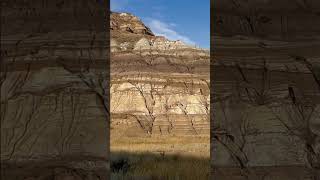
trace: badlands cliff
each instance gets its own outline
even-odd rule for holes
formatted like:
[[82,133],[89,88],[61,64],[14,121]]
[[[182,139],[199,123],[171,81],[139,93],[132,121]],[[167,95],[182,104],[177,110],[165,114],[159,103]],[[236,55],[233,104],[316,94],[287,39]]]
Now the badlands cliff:
[[111,95],[111,131],[119,131],[123,129],[125,135],[130,136],[163,135],[209,135],[209,101],[210,97],[209,92],[209,55],[208,51],[194,48],[180,41],[173,41],[169,40],[164,37],[155,36],[150,29],[141,22],[137,17],[127,13],[111,13],[111,20],[111,87],[110,91]]

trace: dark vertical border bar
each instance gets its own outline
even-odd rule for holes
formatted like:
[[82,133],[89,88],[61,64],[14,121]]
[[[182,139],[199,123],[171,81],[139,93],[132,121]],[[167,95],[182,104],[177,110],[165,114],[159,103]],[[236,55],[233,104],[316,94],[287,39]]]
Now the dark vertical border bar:
[[111,58],[110,39],[111,38],[110,31],[110,19],[111,9],[110,0],[106,0],[105,3],[106,10],[105,13],[106,21],[104,22],[106,26],[105,30],[106,32],[107,51],[108,51],[106,59],[107,59],[107,69],[106,67],[107,75],[107,98],[108,96],[106,103],[107,101],[107,105],[109,112],[108,111],[107,123],[108,121],[107,128],[107,144],[108,146],[106,152],[107,150],[108,162],[108,178],[111,179],[110,162],[110,133],[111,121],[110,102],[111,96],[110,92],[111,82],[111,65],[110,67],[111,62]]
[[213,64],[214,58],[214,44],[213,40],[214,32],[214,25],[213,21],[214,17],[213,7],[214,3],[214,0],[210,0],[210,179],[213,179],[214,174],[214,170],[213,161],[214,161],[213,154],[213,150],[214,142],[213,144],[214,130],[214,120],[213,116],[214,112],[214,108],[213,104],[214,100],[214,89],[213,72],[214,68]]
[[109,92],[110,80],[109,24],[110,4],[109,0],[36,0],[30,1],[18,0],[14,1],[4,0],[1,4],[1,72],[0,80],[1,90],[1,180],[50,179],[109,179],[109,148],[110,96]]
[[319,89],[320,69],[320,46],[319,42],[320,26],[320,2],[316,0],[290,2],[286,0],[271,1],[213,0],[211,4],[211,121],[211,149],[212,179],[226,180],[241,179],[279,179],[283,180],[300,179],[309,179],[318,180],[320,176],[320,93]]

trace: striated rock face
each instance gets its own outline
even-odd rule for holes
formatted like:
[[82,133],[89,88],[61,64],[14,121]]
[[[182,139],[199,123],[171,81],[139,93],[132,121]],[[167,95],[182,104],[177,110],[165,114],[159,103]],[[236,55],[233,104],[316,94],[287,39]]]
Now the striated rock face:
[[3,1],[1,17],[2,22],[1,31],[1,74],[0,78],[1,92],[1,180],[50,179],[72,179],[76,180],[107,179],[108,167],[108,121],[108,113],[105,108],[108,103],[107,90],[108,84],[107,73],[109,49],[105,29],[105,4],[100,4],[96,1],[43,1],[37,0],[31,1],[19,0],[15,1]]
[[270,39],[279,39],[292,41],[293,40],[311,39],[318,38],[316,34],[320,31],[319,27],[316,22],[319,17],[320,3],[316,0],[296,0],[292,1],[288,0],[281,0],[277,1],[267,0],[239,0],[235,1],[218,1],[214,3],[212,11],[214,12],[215,18],[211,20],[214,21],[215,25],[214,29],[216,33],[228,36],[242,35],[251,36],[258,36]]
[[291,180],[319,179],[320,175],[319,168],[320,163],[319,159],[320,89],[319,65],[320,49],[319,43],[320,17],[317,13],[320,8],[319,2],[314,0],[302,1],[290,1],[286,0],[272,1],[262,1],[246,0],[229,1],[217,0],[213,2],[212,25],[214,31],[211,44],[214,50],[212,55],[213,59],[211,78],[213,85],[211,90],[212,124],[211,146],[212,162],[214,169],[212,175],[213,179],[272,179]]
[[174,50],[178,49],[189,48],[189,49],[194,48],[191,46],[186,44],[179,40],[175,41],[171,41],[164,39],[166,38],[160,37],[156,37],[158,38],[152,39],[152,47],[156,48],[154,49],[167,50]]
[[126,32],[139,34],[148,35],[154,36],[153,32],[146,26],[143,24],[139,18],[129,13],[120,13],[112,12],[110,16],[110,29],[113,30],[117,30],[121,32]]
[[[118,50],[113,51],[111,58],[111,112],[112,116],[111,131],[122,131],[127,136],[168,135],[177,135],[181,136],[188,135],[209,135],[209,101],[210,97],[209,92],[209,53],[204,50],[191,47],[180,41],[171,41],[163,37],[150,35],[142,33],[138,34],[132,31],[120,31],[116,28],[111,28],[112,45],[116,45],[116,42],[122,42],[117,45]],[[131,18],[138,19],[133,16],[128,14],[118,13],[110,16],[128,19]],[[127,44],[126,48],[121,47],[121,44]],[[138,23],[133,20],[133,24]]]
[[[129,125],[129,128],[137,128],[142,128],[146,134],[158,135],[205,135],[209,133],[209,92],[206,82],[200,78],[206,78],[205,75],[194,75],[196,76],[174,74],[173,72],[153,72],[147,71],[142,74],[135,72],[131,72],[130,77],[124,78],[125,72],[114,76],[111,89],[111,111],[114,115],[111,122],[116,125],[120,123]],[[120,115],[125,115],[128,117],[122,120]],[[183,80],[183,78],[188,78],[188,80]]]
[[[111,52],[116,52],[120,51],[124,52],[129,51],[133,51],[148,50],[152,49],[156,51],[162,51],[164,52],[168,50],[187,49],[193,49],[197,50],[198,49],[190,45],[186,44],[179,40],[174,41],[166,39],[166,37],[160,36],[155,36],[150,29],[146,26],[144,24],[139,18],[131,14],[127,13],[116,13],[112,12],[110,16],[111,20],[110,22],[111,36]],[[205,53],[208,54],[208,52]]]
[[139,41],[135,43],[133,50],[150,50],[152,49],[160,51],[170,50],[187,49],[196,49],[189,45],[187,45],[181,41],[177,40],[178,41],[172,41],[168,40],[163,37],[156,37],[149,40],[143,37]]

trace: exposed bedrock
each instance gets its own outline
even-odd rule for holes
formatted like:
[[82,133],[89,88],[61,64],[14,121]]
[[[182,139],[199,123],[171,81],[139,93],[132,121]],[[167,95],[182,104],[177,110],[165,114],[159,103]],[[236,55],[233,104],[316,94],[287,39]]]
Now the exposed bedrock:
[[209,89],[209,55],[208,50],[196,48],[179,41],[174,41],[166,39],[166,37],[156,36],[139,19],[139,18],[127,13],[112,13],[111,16],[113,20],[111,30],[111,87],[110,91],[111,97],[111,131],[119,131],[126,128],[124,135],[133,137],[140,136],[177,135],[177,136],[192,135],[203,135],[208,136],[210,125],[209,114],[210,110],[209,103],[210,96]]
[[[111,113],[114,114],[112,119],[114,124],[116,125],[120,123],[132,126],[141,128],[147,133],[154,135],[209,135],[209,114],[210,110],[209,103],[210,96],[209,95],[208,87],[205,80],[201,80],[201,77],[189,77],[183,76],[181,77],[173,76],[173,74],[156,74],[148,75],[149,73],[140,75],[138,74],[124,78],[118,79],[113,78],[111,90]],[[127,118],[120,119],[125,116]]]
[[145,54],[132,52],[128,53],[119,53],[112,55],[111,70],[111,101],[112,125],[116,131],[116,126],[127,124],[129,129],[136,128],[144,130],[135,132],[145,132],[140,135],[209,135],[209,114],[210,110],[209,103],[210,98],[209,87],[210,82],[209,77],[209,61],[208,56],[201,56],[195,51],[186,50],[182,52],[188,54],[179,56],[164,54],[158,54],[154,50],[151,52],[147,50]]

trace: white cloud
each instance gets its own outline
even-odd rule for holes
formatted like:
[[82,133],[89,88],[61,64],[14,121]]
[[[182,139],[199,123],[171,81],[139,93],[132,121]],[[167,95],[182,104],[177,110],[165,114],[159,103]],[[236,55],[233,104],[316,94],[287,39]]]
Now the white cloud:
[[196,43],[186,36],[182,35],[174,30],[173,27],[174,27],[177,25],[173,23],[166,23],[156,19],[152,19],[152,18],[147,20],[147,24],[156,35],[163,36],[171,40],[180,40],[188,44],[193,45]]
[[177,24],[173,23],[168,24],[173,27],[177,27]]

